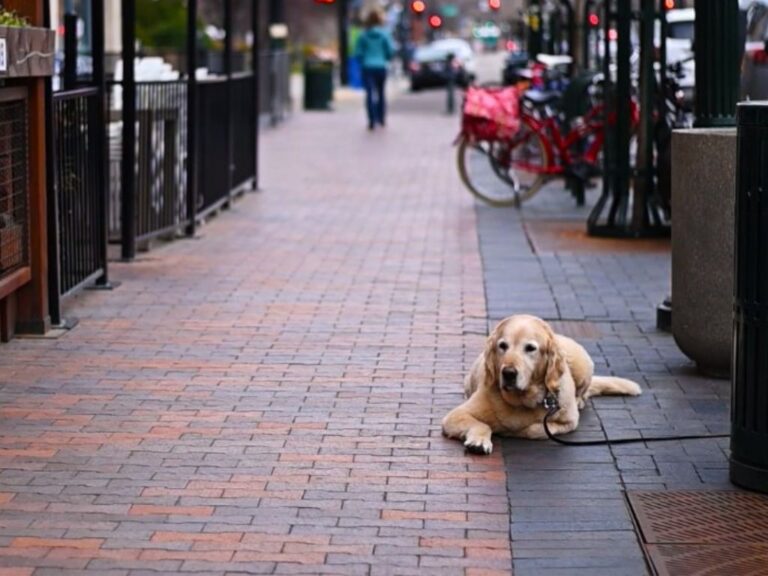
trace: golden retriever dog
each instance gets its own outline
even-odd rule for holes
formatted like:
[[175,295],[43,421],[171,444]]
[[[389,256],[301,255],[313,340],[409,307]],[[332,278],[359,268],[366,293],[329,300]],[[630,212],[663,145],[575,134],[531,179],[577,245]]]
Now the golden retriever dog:
[[641,387],[636,383],[626,379],[593,375],[594,363],[585,349],[571,338],[555,334],[548,323],[537,317],[526,315],[517,315],[506,318],[498,324],[488,337],[484,350],[474,363],[464,383],[466,401],[446,415],[442,423],[443,435],[461,440],[469,452],[489,455],[493,448],[491,436],[497,434],[532,439],[547,438],[542,421],[549,410],[544,404],[556,399],[557,411],[548,419],[548,427],[553,434],[564,434],[575,430],[579,422],[579,412],[589,397],[601,395],[641,395]]

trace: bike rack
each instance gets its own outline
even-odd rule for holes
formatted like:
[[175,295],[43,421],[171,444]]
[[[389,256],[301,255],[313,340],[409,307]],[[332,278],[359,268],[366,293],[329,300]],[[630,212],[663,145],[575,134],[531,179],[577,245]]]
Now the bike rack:
[[[602,17],[604,50],[603,61],[606,106],[603,191],[588,218],[587,229],[590,236],[631,238],[668,236],[670,232],[655,187],[655,170],[653,154],[654,74],[654,24],[656,19],[664,20],[664,0],[642,0],[640,12],[633,13],[632,0],[604,0]],[[641,48],[640,63],[640,116],[638,128],[638,149],[636,166],[632,166],[630,154],[632,131],[631,35],[633,23],[638,25]],[[615,58],[612,57],[612,37],[616,42]],[[587,3],[587,9],[594,8],[594,4]]]

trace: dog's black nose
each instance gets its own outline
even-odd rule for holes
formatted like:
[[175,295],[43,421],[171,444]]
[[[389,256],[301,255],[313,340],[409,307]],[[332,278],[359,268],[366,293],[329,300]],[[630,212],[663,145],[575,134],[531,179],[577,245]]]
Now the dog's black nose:
[[513,385],[516,383],[518,372],[515,368],[507,367],[502,370],[502,377],[505,384],[509,385]]

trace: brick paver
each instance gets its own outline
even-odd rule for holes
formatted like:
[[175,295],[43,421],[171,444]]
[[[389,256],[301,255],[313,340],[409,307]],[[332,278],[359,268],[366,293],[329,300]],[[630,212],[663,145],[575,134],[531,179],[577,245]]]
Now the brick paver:
[[263,192],[244,199],[202,229],[200,239],[179,241],[144,254],[134,263],[113,265],[113,277],[123,283],[115,292],[86,293],[67,311],[80,319],[79,327],[57,340],[17,340],[0,349],[0,574],[95,573],[109,575],[187,572],[200,574],[275,573],[498,575],[510,573],[509,522],[505,467],[499,453],[487,458],[465,456],[460,445],[440,437],[439,418],[459,401],[462,375],[479,348],[486,325],[482,273],[471,200],[458,183],[452,162],[456,120],[441,116],[442,94],[395,104],[387,132],[366,133],[361,109],[343,109],[332,114],[299,115],[278,131],[264,134]]

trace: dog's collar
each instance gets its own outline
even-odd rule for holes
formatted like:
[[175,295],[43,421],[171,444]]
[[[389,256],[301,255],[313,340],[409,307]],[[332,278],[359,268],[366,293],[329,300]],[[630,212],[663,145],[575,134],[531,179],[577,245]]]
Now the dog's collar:
[[542,402],[542,406],[548,411],[553,412],[559,409],[559,403],[556,395],[552,392],[548,391],[544,398]]

